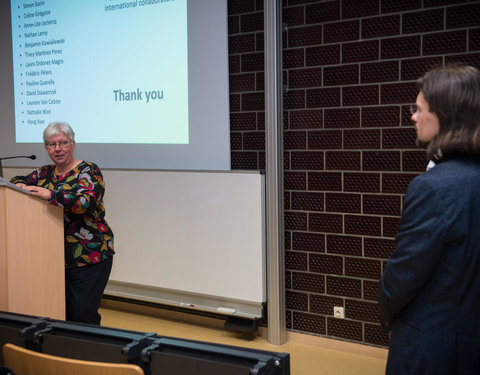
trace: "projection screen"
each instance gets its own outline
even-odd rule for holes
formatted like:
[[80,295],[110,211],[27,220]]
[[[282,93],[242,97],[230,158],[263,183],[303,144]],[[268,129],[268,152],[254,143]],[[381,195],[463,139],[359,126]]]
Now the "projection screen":
[[[229,119],[227,0],[60,0],[26,1],[11,0],[0,2],[1,54],[0,61],[2,96],[0,100],[1,126],[0,157],[37,154],[37,165],[48,163],[49,159],[43,147],[42,132],[51,121],[68,121],[76,132],[77,157],[93,161],[104,168],[230,170],[230,138]],[[32,162],[19,160],[4,161],[2,165],[31,166]]]

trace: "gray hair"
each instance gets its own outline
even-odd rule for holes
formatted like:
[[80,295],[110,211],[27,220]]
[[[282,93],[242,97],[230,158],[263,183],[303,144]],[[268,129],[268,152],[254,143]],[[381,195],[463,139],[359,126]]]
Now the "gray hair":
[[44,131],[43,134],[43,139],[45,144],[48,143],[49,139],[54,136],[60,134],[58,133],[62,133],[68,137],[71,141],[75,141],[75,133],[67,122],[51,122]]

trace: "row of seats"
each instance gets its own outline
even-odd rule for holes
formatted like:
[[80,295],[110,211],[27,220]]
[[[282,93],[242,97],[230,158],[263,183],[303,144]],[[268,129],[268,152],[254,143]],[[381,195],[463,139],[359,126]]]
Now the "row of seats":
[[[146,375],[168,374],[183,375],[197,374],[202,375],[228,374],[235,375],[265,374],[274,375],[290,375],[289,354],[264,351],[162,336],[156,334],[123,330],[62,321],[10,313],[0,312],[0,347],[4,347],[4,353],[0,357],[0,365],[8,365],[7,355],[16,357],[30,355],[36,362],[50,360],[60,357],[66,360],[88,361],[90,366],[95,362],[122,365],[132,365]],[[16,372],[20,368],[11,366],[16,375],[29,375],[29,372]]]

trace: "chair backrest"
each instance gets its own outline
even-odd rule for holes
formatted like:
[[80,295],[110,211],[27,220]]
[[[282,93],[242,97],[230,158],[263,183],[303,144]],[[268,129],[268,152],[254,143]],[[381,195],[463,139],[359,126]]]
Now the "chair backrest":
[[16,375],[62,375],[66,374],[73,375],[144,375],[143,370],[138,365],[130,364],[123,364],[89,361],[65,358],[36,352],[8,343],[4,345],[3,350],[5,365],[14,371]]

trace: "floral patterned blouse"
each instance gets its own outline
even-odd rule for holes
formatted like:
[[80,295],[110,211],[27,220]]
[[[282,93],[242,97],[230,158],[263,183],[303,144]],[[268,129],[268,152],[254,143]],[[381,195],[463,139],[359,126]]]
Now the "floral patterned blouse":
[[78,267],[99,262],[114,254],[113,233],[105,219],[105,209],[103,203],[105,188],[102,174],[98,166],[90,162],[82,161],[68,173],[58,176],[54,173],[55,165],[49,165],[43,166],[26,176],[16,176],[11,179],[11,183],[24,183],[28,185],[36,185],[53,191],[48,203],[64,208],[65,248],[65,268]]

